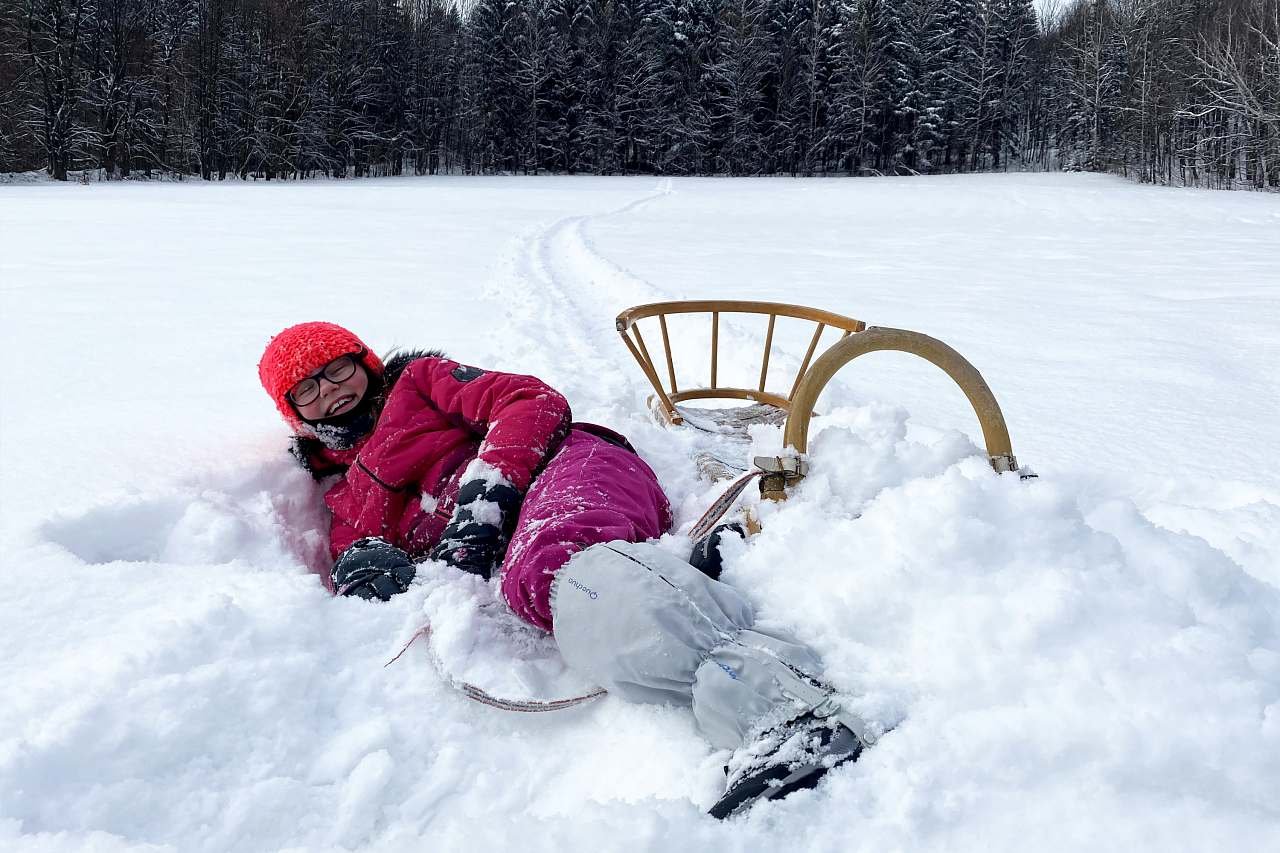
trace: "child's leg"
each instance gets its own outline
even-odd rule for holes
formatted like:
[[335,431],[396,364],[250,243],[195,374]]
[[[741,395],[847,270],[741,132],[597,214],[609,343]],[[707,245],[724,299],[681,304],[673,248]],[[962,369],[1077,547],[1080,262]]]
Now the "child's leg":
[[636,542],[660,536],[670,525],[670,507],[653,473],[638,456],[596,436],[573,430],[526,494],[502,569],[502,593],[516,613],[526,620],[549,631],[553,629],[549,597],[553,576],[574,553],[595,544],[619,539]]
[[703,735],[716,746],[734,748],[756,729],[790,720],[824,703],[826,691],[813,682],[822,667],[816,653],[781,632],[756,628],[751,606],[736,589],[708,578],[685,562],[651,544],[614,542],[595,546],[572,559],[557,576],[552,594],[555,634],[564,659],[612,693],[633,701],[690,704]]

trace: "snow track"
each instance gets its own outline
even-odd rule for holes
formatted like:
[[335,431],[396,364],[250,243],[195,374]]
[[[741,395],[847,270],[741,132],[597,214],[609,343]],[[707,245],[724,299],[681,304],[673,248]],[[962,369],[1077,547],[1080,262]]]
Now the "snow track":
[[[671,431],[657,427],[644,405],[653,391],[616,332],[614,322],[619,311],[637,304],[681,298],[605,256],[590,237],[593,225],[625,226],[628,217],[643,209],[658,206],[673,195],[672,182],[668,177],[647,193],[616,208],[598,213],[568,216],[532,230],[514,241],[486,292],[494,302],[507,305],[508,321],[498,337],[512,349],[493,352],[495,363],[547,377],[571,399],[579,418],[619,425],[659,470],[677,513],[677,530],[702,514],[722,486],[702,482],[690,459],[695,449],[711,449],[705,437],[692,431]],[[721,324],[721,371],[737,356],[759,359],[760,338],[728,319]],[[673,351],[695,365],[707,364],[710,328],[704,316],[696,334],[685,340],[673,340]],[[772,364],[775,371],[795,370],[801,358],[775,344]],[[720,450],[731,455],[742,449],[734,445]]]
[[[555,384],[567,393],[581,416],[624,425],[633,441],[664,470],[664,480],[677,508],[678,527],[701,514],[720,487],[700,481],[689,460],[694,450],[716,450],[703,434],[657,429],[644,408],[652,390],[613,326],[617,312],[637,304],[678,299],[680,295],[657,285],[606,256],[591,238],[592,227],[603,224],[625,228],[628,217],[644,209],[659,206],[674,193],[669,177],[647,193],[609,211],[565,217],[530,231],[513,242],[486,293],[493,301],[507,305],[508,321],[499,338],[513,344],[512,351],[495,351],[495,362],[555,379]],[[720,345],[722,377],[738,361],[758,363],[763,329],[745,329],[730,315],[721,321]],[[708,363],[710,326],[705,315],[691,337],[673,338],[672,347],[682,371]],[[779,339],[775,341],[771,363],[773,374],[785,373],[788,385],[801,358],[787,349]],[[735,445],[718,448],[720,453],[736,454],[742,449]]]
[[501,337],[522,342],[521,358],[511,360],[517,364],[543,364],[549,355],[562,361],[555,373],[566,376],[571,398],[594,407],[633,399],[641,386],[639,371],[629,370],[619,357],[620,344],[611,322],[620,300],[632,299],[638,302],[667,298],[663,292],[607,260],[594,249],[586,233],[591,222],[622,216],[670,195],[670,179],[661,181],[655,190],[606,213],[568,216],[520,238],[509,252],[509,258],[488,291],[491,298],[504,301],[514,298],[519,304],[509,307],[510,318]]

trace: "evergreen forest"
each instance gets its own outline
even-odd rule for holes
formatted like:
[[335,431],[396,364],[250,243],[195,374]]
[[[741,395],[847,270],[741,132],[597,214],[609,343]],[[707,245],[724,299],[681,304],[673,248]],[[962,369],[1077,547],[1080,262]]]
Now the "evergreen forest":
[[1057,169],[1115,172],[1143,182],[1225,188],[1280,189],[1280,0],[885,0],[26,0],[0,0],[0,172],[46,169],[53,178],[192,176],[210,180],[443,174],[890,175]]

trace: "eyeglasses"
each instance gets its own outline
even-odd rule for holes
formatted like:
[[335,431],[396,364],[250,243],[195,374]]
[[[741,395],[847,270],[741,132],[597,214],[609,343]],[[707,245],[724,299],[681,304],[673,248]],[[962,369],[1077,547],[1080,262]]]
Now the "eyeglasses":
[[287,396],[295,406],[305,406],[313,402],[319,397],[321,388],[319,379],[323,378],[333,384],[338,384],[350,378],[357,369],[357,357],[364,353],[360,353],[343,355],[327,363],[318,374],[304,378],[295,384],[287,393]]

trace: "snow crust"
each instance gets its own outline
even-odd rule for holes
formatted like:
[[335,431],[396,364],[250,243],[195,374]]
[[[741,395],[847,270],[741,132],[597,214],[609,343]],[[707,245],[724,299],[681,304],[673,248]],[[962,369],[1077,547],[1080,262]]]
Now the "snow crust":
[[[994,850],[1269,850],[1280,842],[1280,467],[1276,463],[1280,200],[1270,196],[1147,189],[1096,175],[864,180],[441,179],[275,186],[0,186],[0,328],[21,363],[0,375],[3,589],[0,602],[0,848],[7,850]],[[935,335],[981,368],[1003,405],[1019,459],[1041,475],[1028,481],[989,470],[963,397],[934,368],[882,353],[851,366],[819,404],[809,476],[786,504],[759,506],[765,529],[746,543],[730,536],[724,579],[747,592],[763,621],[789,627],[818,649],[849,705],[889,732],[855,764],[837,768],[821,786],[722,825],[701,813],[721,792],[726,755],[705,745],[686,710],[602,700],[555,714],[513,714],[469,702],[448,681],[470,681],[504,698],[562,698],[592,689],[560,661],[553,641],[505,612],[490,584],[435,563],[424,564],[410,591],[386,604],[331,598],[310,570],[326,566],[326,523],[318,487],[284,454],[285,430],[256,380],[255,363],[270,334],[295,321],[326,318],[349,325],[375,347],[433,345],[471,365],[540,375],[569,397],[576,417],[623,430],[657,470],[686,529],[722,488],[699,482],[689,457],[695,438],[656,427],[643,410],[648,386],[612,330],[617,311],[648,300],[712,296],[796,301]],[[726,317],[720,369],[757,375],[764,328]],[[710,331],[689,325],[672,334],[678,362],[706,366]],[[780,325],[771,378],[799,365],[808,334]],[[754,428],[752,453],[781,452],[779,428]],[[425,621],[432,632],[384,668]],[[685,553],[689,541],[675,533],[660,544]]]

